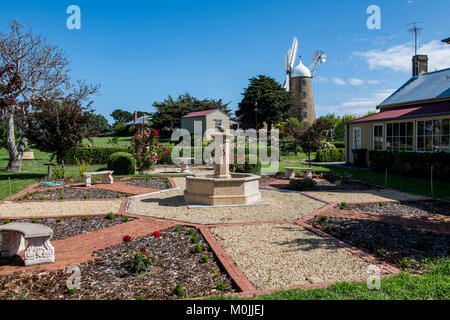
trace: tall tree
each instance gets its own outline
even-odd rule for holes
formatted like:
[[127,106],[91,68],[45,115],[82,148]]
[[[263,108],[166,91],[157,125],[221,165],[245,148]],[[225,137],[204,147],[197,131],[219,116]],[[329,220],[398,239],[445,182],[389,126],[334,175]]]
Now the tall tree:
[[288,118],[288,111],[293,105],[293,101],[290,93],[286,91],[283,87],[272,78],[264,75],[260,75],[250,79],[250,84],[243,94],[243,98],[239,105],[235,115],[240,118],[241,122],[250,127],[257,129],[263,128],[266,124],[269,129],[274,125]]
[[109,115],[115,120],[115,124],[120,123],[125,123],[133,120],[134,119],[134,115],[131,113],[127,111],[120,109],[116,109]]
[[[25,31],[25,26],[13,20],[10,24],[9,33],[0,33],[0,67],[2,71],[0,78],[0,100],[0,119],[6,122],[7,142],[7,147],[9,155],[9,160],[6,171],[21,172],[23,153],[27,147],[26,127],[29,114],[38,110],[29,107],[39,98],[52,98],[62,96],[68,92],[72,99],[78,102],[86,100],[90,95],[98,92],[99,86],[90,86],[81,81],[74,86],[69,80],[68,60],[60,49],[50,44],[42,36],[34,36],[30,31]],[[14,136],[15,121],[21,135],[17,145]]]
[[35,103],[35,107],[40,111],[34,113],[27,118],[28,124],[27,136],[31,144],[38,149],[52,154],[52,160],[55,156],[60,162],[64,160],[65,153],[69,150],[76,147],[81,144],[83,139],[89,137],[90,129],[93,123],[92,115],[88,107],[83,107],[79,102],[69,99],[52,99],[48,100],[40,99]]
[[176,128],[181,128],[181,118],[186,115],[192,112],[214,109],[219,109],[230,115],[231,112],[228,108],[228,103],[224,104],[222,99],[217,100],[213,99],[206,99],[200,100],[192,96],[188,93],[179,96],[176,101],[170,96],[161,102],[156,102],[152,105],[158,110],[152,115],[152,127],[158,130],[163,138],[164,137],[170,136],[171,132]]
[[307,128],[300,129],[295,132],[295,137],[304,152],[308,154],[309,167],[311,167],[311,152],[313,152],[319,148],[324,132],[330,129],[331,123],[323,119],[317,119],[311,126]]
[[108,121],[103,115],[91,113],[91,123],[88,127],[91,136],[98,134],[105,134],[110,132],[111,130],[111,126]]

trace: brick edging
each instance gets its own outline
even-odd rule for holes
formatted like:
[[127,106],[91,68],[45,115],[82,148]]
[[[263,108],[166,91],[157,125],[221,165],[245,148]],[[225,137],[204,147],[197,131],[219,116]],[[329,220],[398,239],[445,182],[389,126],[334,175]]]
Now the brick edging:
[[253,292],[257,290],[244,274],[237,266],[219,243],[212,234],[208,228],[199,228],[199,230],[211,248],[218,259],[223,268],[224,268],[235,284],[243,293],[248,292]]

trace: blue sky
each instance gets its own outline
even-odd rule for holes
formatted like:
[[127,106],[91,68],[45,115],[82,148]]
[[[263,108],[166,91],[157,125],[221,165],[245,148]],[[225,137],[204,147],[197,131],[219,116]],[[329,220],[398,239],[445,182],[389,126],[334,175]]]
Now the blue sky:
[[[450,0],[388,0],[384,1],[342,0],[305,0],[287,1],[263,0],[135,1],[32,1],[2,0],[0,31],[7,31],[7,22],[16,19],[32,28],[33,32],[44,35],[49,41],[63,49],[71,61],[73,79],[86,79],[89,83],[101,83],[100,95],[93,98],[96,112],[104,115],[112,122],[109,114],[115,109],[155,111],[151,104],[170,95],[175,96],[187,92],[199,98],[223,98],[235,111],[249,78],[260,74],[271,76],[282,84],[284,80],[284,55],[291,45],[294,35],[299,38],[299,54],[306,65],[310,64],[312,53],[319,48],[327,53],[328,61],[319,69],[313,82],[317,116],[329,113],[361,113],[371,110],[411,76],[412,36],[407,30],[412,21],[424,22],[419,51],[430,56],[430,70],[450,67],[450,45],[445,45],[439,41],[450,36]],[[67,7],[74,4],[81,8],[81,30],[70,30],[66,28]],[[369,30],[365,24],[369,15],[365,12],[369,5],[378,5],[381,9],[381,30]]]

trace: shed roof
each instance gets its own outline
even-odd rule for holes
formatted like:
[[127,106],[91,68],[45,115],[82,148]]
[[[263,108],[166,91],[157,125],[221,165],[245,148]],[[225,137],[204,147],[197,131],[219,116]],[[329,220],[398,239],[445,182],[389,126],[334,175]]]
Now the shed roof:
[[183,117],[183,118],[198,117],[205,116],[212,113],[218,111],[222,111],[219,109],[210,109],[212,110],[207,110],[192,112],[184,116]]

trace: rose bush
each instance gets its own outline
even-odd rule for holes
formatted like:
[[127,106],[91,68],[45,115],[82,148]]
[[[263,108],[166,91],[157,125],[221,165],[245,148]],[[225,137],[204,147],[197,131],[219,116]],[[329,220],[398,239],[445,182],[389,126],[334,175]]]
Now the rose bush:
[[157,130],[153,129],[146,129],[139,133],[135,133],[131,141],[131,145],[129,149],[130,152],[136,160],[136,165],[138,170],[142,175],[145,170],[152,170],[157,161],[161,159],[162,155],[166,155],[168,153],[167,148],[158,141],[160,137]]

